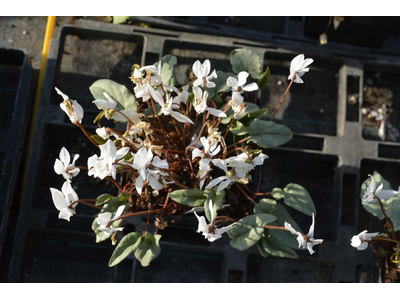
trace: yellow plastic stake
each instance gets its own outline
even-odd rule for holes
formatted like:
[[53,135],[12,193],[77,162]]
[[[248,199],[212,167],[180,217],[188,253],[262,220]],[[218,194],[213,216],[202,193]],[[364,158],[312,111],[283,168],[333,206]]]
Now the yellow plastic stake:
[[23,189],[25,181],[29,159],[34,130],[34,128],[36,117],[39,101],[40,96],[46,67],[47,63],[47,59],[49,50],[50,42],[53,36],[55,24],[56,24],[56,16],[49,16],[47,22],[45,36],[42,51],[41,69],[40,70],[38,82],[35,99],[33,111],[32,120],[30,128],[29,139],[27,149],[27,153],[26,157],[22,189]]

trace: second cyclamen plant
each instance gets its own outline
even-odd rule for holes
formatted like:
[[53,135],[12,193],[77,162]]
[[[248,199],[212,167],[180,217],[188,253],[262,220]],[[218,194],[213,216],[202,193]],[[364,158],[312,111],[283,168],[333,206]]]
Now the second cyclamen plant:
[[[98,127],[95,134],[88,132],[81,124],[84,113],[80,105],[56,88],[57,93],[64,97],[61,106],[73,124],[77,125],[100,152],[88,158],[85,166],[75,166],[79,161],[79,155],[75,155],[72,162],[68,150],[63,148],[54,166],[55,172],[66,179],[61,191],[51,188],[54,204],[60,212],[59,217],[69,221],[79,210],[78,204],[87,205],[99,210],[93,222],[92,228],[96,235],[96,243],[110,239],[114,245],[120,240],[109,262],[110,267],[116,265],[133,252],[143,266],[148,266],[161,252],[159,231],[165,229],[169,222],[178,222],[182,215],[198,220],[198,232],[211,242],[218,240],[226,232],[231,240],[231,245],[238,250],[244,250],[256,245],[262,256],[298,257],[295,250],[308,249],[310,254],[314,253],[313,246],[322,243],[322,239],[314,239],[314,231],[316,211],[311,197],[301,185],[290,183],[284,189],[276,188],[271,191],[261,192],[262,165],[269,159],[262,149],[276,147],[290,141],[293,133],[285,126],[264,119],[268,110],[246,100],[257,98],[255,93],[269,85],[269,68],[262,70],[259,57],[249,50],[238,49],[231,52],[232,73],[212,70],[210,60],[194,62],[189,82],[181,87],[175,86],[175,75],[176,57],[168,55],[153,65],[143,66],[133,65],[131,76],[134,94],[127,88],[111,80],[97,80],[90,88],[94,103],[100,111],[94,122]],[[75,176],[84,174],[112,182],[119,190],[118,195],[94,195],[94,199],[79,199],[71,184]],[[304,55],[298,55],[292,60],[289,77],[290,83],[275,112],[274,117],[293,82],[304,83],[300,78],[306,73],[313,59],[304,59]],[[293,208],[311,217],[311,226],[306,236],[288,213]],[[127,217],[147,216],[147,224],[131,233],[123,232]],[[127,124],[124,131],[102,126],[101,122],[104,118]]]

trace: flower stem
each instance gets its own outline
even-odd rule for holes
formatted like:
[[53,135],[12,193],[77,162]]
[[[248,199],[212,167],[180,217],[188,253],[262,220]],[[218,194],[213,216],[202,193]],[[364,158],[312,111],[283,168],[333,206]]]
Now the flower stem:
[[240,191],[246,198],[247,199],[254,205],[258,204],[252,199],[252,198],[247,195],[245,191],[241,188],[239,184],[236,184],[236,185]]
[[374,193],[374,196],[378,201],[380,205],[380,207],[382,211],[382,212],[387,220],[390,221],[391,221],[389,217],[387,215],[383,207],[381,199],[376,195]]
[[93,140],[89,134],[79,122],[75,122],[74,124],[78,126],[90,141],[98,148],[99,148],[99,145]]
[[381,237],[371,237],[371,241],[379,240],[391,242],[396,243],[399,245],[400,245],[400,241],[397,241],[392,239]]
[[276,114],[280,108],[285,98],[293,83],[296,76],[296,72],[295,72],[291,81],[282,97],[271,119],[271,121],[273,121]]

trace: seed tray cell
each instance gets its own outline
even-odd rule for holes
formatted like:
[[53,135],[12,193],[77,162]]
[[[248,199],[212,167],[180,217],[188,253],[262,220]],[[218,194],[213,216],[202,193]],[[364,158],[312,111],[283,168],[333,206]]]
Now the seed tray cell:
[[[126,277],[123,272],[117,272],[118,268],[109,268],[107,263],[112,253],[114,248],[110,243],[106,244],[95,244],[91,237],[82,235],[47,231],[31,231],[28,237],[25,252],[24,266],[22,274],[21,282],[53,283],[90,282],[124,282],[130,280],[130,276]],[[98,263],[102,261],[105,263]]]
[[[35,189],[37,193],[33,200],[33,205],[38,208],[51,210],[55,209],[51,196],[50,187],[60,190],[65,180],[62,175],[55,174],[54,169],[54,163],[57,158],[59,159],[59,153],[62,147],[65,147],[69,152],[72,160],[75,154],[80,154],[79,158],[75,163],[76,166],[87,166],[87,161],[89,157],[95,154],[99,155],[99,151],[75,125],[64,125],[48,124],[45,128],[42,146],[43,151],[41,157],[41,167],[37,169],[36,179],[37,188]],[[117,195],[118,191],[114,184],[106,180],[101,180],[88,175],[86,170],[81,170],[78,176],[74,177],[72,181],[72,185],[80,199],[95,198],[102,194],[106,193]],[[78,204],[77,213],[93,215],[93,209],[87,206]]]
[[[363,85],[364,89],[363,94],[363,108],[372,108],[374,105],[378,108],[383,106],[379,105],[386,102],[389,118],[385,121],[391,125],[386,124],[386,137],[384,141],[400,143],[400,87],[398,83],[400,79],[400,68],[395,66],[384,64],[369,64],[364,66],[364,81]],[[378,134],[380,122],[374,122],[368,121],[364,116],[363,121],[363,130],[362,135],[364,139],[371,140],[377,140],[382,141]]]
[[177,84],[182,85],[187,83],[193,65],[196,60],[200,60],[201,64],[208,58],[211,62],[211,71],[216,70],[226,72],[231,72],[230,55],[231,51],[236,48],[231,47],[217,46],[210,44],[205,44],[181,42],[166,40],[164,44],[163,55],[171,54],[177,57],[178,63],[176,69]]
[[[266,152],[269,157],[265,162],[263,166],[261,191],[270,192],[273,188],[278,187],[282,189],[289,183],[296,183],[306,188],[314,202],[317,212],[315,237],[323,236],[327,240],[333,240],[335,237],[335,224],[337,216],[334,200],[334,183],[335,171],[338,161],[337,157],[322,155],[279,150],[268,150]],[[311,223],[310,217],[288,207],[289,212],[303,230],[308,234],[308,229]],[[256,183],[259,178],[255,178]]]
[[[142,37],[133,35],[125,35],[109,34],[91,30],[74,30],[68,26],[67,30],[62,30],[58,59],[60,63],[58,71],[55,75],[55,85],[72,99],[77,100],[81,104],[85,111],[89,110],[97,110],[92,101],[94,100],[88,88],[98,79],[108,78],[126,86],[130,89],[133,89],[133,84],[129,78],[131,68],[133,64],[140,64],[141,60],[144,41]],[[52,104],[59,104],[61,97],[53,90],[51,101]]]
[[187,283],[191,282],[196,283],[211,283],[222,282],[223,278],[223,255],[216,253],[211,253],[208,251],[199,251],[189,250],[181,247],[164,245],[161,242],[162,253],[157,259],[153,261],[149,267],[144,268],[140,266],[136,267],[134,282],[148,283],[152,282],[159,283]]
[[246,283],[322,283],[331,282],[333,277],[334,263],[326,262],[325,263],[310,260],[294,259],[280,259],[269,257],[266,259],[258,255],[253,254],[248,256]]
[[[336,135],[337,119],[338,85],[338,72],[343,63],[336,58],[332,58],[313,56],[314,62],[310,67],[310,71],[302,77],[304,84],[293,83],[292,86],[275,118],[275,122],[283,123],[290,128],[296,133],[309,133],[331,135]],[[261,92],[261,102],[263,107],[269,108],[268,116],[272,116],[284,93],[290,82],[288,79],[288,71],[294,54],[285,54],[273,52],[266,52],[264,58],[264,68],[269,66],[271,74],[271,85],[266,89]],[[304,57],[308,58],[307,53]]]
[[[18,180],[21,173],[21,162],[24,158],[23,154],[24,150],[23,146],[27,139],[26,126],[30,119],[30,112],[33,98],[29,96],[32,89],[31,80],[32,70],[29,57],[25,50],[12,48],[6,48],[0,47],[0,95],[1,99],[0,112],[0,193],[2,196],[0,203],[0,259],[3,260],[3,250],[14,227],[11,225],[15,220],[9,217],[18,214],[18,205],[13,204],[19,199],[16,199],[21,186]],[[1,273],[4,269],[0,267]],[[2,262],[0,260],[0,266],[2,266]]]

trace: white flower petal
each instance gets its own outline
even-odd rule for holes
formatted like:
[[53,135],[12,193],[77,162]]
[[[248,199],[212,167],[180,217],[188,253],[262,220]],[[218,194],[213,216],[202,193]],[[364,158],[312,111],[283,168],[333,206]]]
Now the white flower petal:
[[74,212],[73,210],[68,208],[65,208],[61,210],[58,216],[59,219],[64,219],[68,221],[68,222],[70,221],[70,217],[74,215],[75,214],[75,210]]
[[221,118],[226,118],[227,116],[223,111],[208,107],[207,106],[206,110],[209,111],[210,114]]
[[67,202],[67,201],[61,191],[58,190],[54,188],[50,188],[50,189],[52,196],[53,202],[56,208],[60,211],[63,209],[68,207]]
[[258,90],[258,86],[257,83],[253,82],[254,83],[251,83],[247,85],[242,87],[243,90],[248,92],[253,91],[254,91]]
[[173,117],[180,122],[185,123],[187,123],[194,124],[192,120],[186,116],[183,115],[183,114],[173,111],[171,111],[171,116]]

